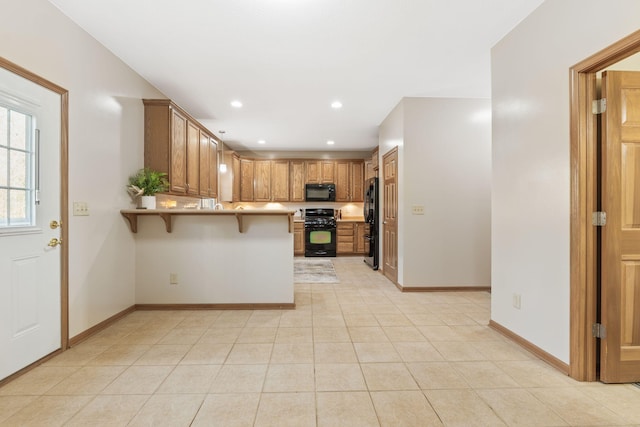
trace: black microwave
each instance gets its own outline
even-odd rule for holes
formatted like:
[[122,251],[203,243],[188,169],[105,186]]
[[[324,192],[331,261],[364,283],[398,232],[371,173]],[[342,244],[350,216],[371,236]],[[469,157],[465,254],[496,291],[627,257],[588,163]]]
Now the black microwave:
[[335,201],[335,184],[331,183],[327,183],[323,184],[305,184],[305,201]]

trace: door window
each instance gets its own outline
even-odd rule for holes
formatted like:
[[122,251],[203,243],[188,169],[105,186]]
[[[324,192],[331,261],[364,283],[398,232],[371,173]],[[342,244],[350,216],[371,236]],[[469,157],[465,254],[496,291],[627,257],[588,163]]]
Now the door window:
[[35,178],[34,174],[35,152],[34,148],[35,120],[31,114],[17,110],[2,104],[2,100],[0,98],[0,230],[4,228],[26,227],[35,225]]

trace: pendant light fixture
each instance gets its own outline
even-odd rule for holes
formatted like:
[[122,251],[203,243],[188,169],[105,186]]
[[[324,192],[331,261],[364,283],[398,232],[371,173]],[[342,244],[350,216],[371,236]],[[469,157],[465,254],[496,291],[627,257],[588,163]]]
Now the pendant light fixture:
[[220,174],[221,173],[226,173],[227,169],[227,165],[223,162],[225,162],[224,153],[224,136],[225,132],[224,130],[220,130],[219,132],[221,136],[220,135],[221,141],[221,161],[219,167]]

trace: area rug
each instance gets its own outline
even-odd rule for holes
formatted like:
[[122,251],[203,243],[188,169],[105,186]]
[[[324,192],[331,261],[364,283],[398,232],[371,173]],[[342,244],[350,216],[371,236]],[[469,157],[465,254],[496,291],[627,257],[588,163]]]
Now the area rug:
[[294,283],[339,283],[332,261],[329,259],[324,258],[318,259],[294,259]]

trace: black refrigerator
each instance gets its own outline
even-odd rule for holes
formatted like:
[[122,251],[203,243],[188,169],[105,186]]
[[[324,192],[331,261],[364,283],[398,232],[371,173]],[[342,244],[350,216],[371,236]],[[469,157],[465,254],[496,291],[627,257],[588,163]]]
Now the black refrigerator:
[[369,249],[367,254],[365,254],[364,262],[370,266],[375,270],[377,270],[379,266],[379,252],[378,247],[379,243],[379,221],[378,178],[374,177],[366,180],[364,190],[364,210],[363,214],[366,222],[369,226],[369,233],[364,237],[369,243]]

